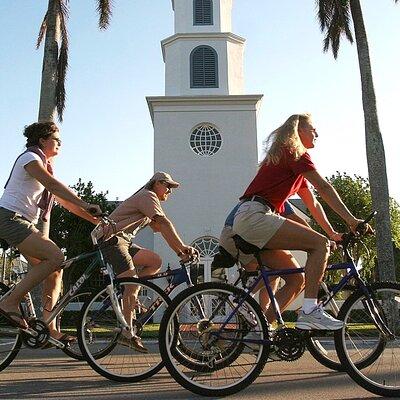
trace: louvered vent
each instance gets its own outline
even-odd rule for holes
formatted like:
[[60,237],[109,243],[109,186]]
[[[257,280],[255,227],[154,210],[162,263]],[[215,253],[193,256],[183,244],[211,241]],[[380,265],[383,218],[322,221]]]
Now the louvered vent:
[[213,7],[212,0],[194,0],[193,2],[194,18],[194,25],[212,25],[213,23],[212,12]]
[[218,68],[217,55],[216,51],[212,48],[208,46],[199,46],[192,51],[191,58],[191,87],[195,88],[218,87]]

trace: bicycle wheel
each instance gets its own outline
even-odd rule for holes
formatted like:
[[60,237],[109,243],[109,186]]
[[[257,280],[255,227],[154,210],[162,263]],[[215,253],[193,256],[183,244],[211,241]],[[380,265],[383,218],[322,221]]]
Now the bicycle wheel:
[[[185,388],[197,394],[205,396],[225,396],[238,392],[253,382],[263,370],[269,354],[269,343],[261,342],[268,338],[268,326],[261,309],[257,302],[242,290],[226,284],[214,282],[207,282],[186,289],[176,296],[162,319],[160,331],[160,350],[164,363],[172,377]],[[184,352],[179,350],[185,348]]]
[[138,285],[142,288],[139,294],[140,308],[135,310],[136,316],[132,321],[134,333],[142,338],[143,344],[150,351],[146,354],[140,353],[120,343],[122,328],[117,316],[112,306],[110,297],[105,286],[95,294],[86,302],[81,312],[78,330],[78,340],[81,351],[89,365],[97,372],[108,379],[123,382],[138,382],[153,375],[163,368],[163,364],[158,349],[159,324],[152,321],[160,317],[160,313],[168,306],[170,300],[160,288],[153,283],[134,278],[126,278],[114,280],[114,289],[122,310],[124,304],[123,295],[125,291],[134,290]]
[[[344,368],[341,363],[337,355],[334,340],[334,331],[311,331],[306,338],[306,346],[310,353],[319,363],[332,370],[343,372]],[[339,310],[339,306],[336,300],[334,298],[323,308],[337,319]],[[322,282],[319,298],[319,301],[323,301],[326,297],[329,288]]]
[[371,298],[360,290],[349,297],[342,307],[339,313],[339,318],[345,322],[345,329],[335,332],[335,342],[339,358],[351,378],[368,391],[382,396],[395,397],[400,396],[400,284],[396,283],[383,282],[370,285]]
[[[77,337],[77,328],[79,320],[80,311],[85,303],[90,297],[93,291],[89,290],[85,290],[84,292],[74,295],[69,301],[66,305],[61,311],[56,318],[58,328],[61,333],[76,337]],[[78,340],[69,343],[62,351],[67,355],[77,360],[86,360],[79,347]]]
[[[0,314],[0,371],[4,369],[11,363],[18,353],[22,345],[22,341],[19,334],[19,330],[10,326],[9,322],[2,316]],[[8,286],[0,282],[0,298],[10,290]]]

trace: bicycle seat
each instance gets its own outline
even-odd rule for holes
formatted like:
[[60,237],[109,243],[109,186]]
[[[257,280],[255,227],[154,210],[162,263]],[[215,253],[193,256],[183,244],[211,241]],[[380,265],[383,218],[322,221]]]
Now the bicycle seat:
[[245,254],[257,254],[261,249],[254,245],[244,240],[243,238],[236,234],[232,237],[235,243],[235,246],[241,251]]
[[4,250],[4,251],[8,249],[10,246],[6,240],[2,239],[0,239],[0,248]]

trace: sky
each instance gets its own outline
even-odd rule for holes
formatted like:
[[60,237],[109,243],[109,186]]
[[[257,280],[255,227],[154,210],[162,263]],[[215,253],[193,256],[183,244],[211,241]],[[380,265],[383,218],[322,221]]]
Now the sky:
[[[114,9],[110,27],[105,31],[98,31],[94,0],[70,0],[70,18],[68,22],[70,45],[66,111],[60,128],[63,141],[62,150],[56,161],[56,175],[64,184],[73,185],[80,177],[85,182],[92,180],[96,191],[108,191],[108,200],[123,200],[145,183],[153,173],[153,128],[145,97],[164,95],[164,69],[160,41],[174,33],[174,17],[170,0],[114,0]],[[322,36],[319,27],[314,0],[234,0],[232,32],[246,38],[245,57],[245,94],[264,94],[258,118],[259,159],[263,156],[261,144],[268,134],[283,123],[290,114],[308,111],[312,113],[320,137],[311,155],[320,173],[330,177],[337,171],[368,177],[367,171],[361,91],[356,46],[343,41],[337,61],[331,54],[322,52]],[[23,127],[37,120],[43,49],[35,50],[36,37],[47,6],[47,0],[0,0],[0,183],[6,181],[13,162],[24,146]],[[386,152],[386,162],[390,195],[400,202],[399,156],[400,138],[398,122],[400,83],[398,71],[400,64],[400,6],[389,0],[361,0],[368,35],[380,125]]]

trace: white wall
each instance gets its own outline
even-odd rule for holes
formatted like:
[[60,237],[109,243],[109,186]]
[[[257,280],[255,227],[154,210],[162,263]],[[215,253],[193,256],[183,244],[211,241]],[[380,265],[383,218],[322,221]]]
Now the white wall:
[[[258,96],[252,105],[238,103],[213,105],[211,100],[206,104],[174,103],[173,97],[170,104],[164,101],[162,105],[154,105],[154,126],[155,170],[163,170],[169,172],[175,180],[181,183],[181,187],[175,190],[163,207],[167,214],[171,219],[185,243],[189,244],[199,237],[206,235],[218,238],[227,215],[236,203],[257,171],[257,150],[256,103],[262,96]],[[190,133],[195,126],[204,122],[214,124],[221,134],[223,142],[221,149],[212,157],[203,157],[194,153],[189,144]],[[177,259],[158,234],[155,239],[155,251],[161,255],[165,262],[175,263]]]

